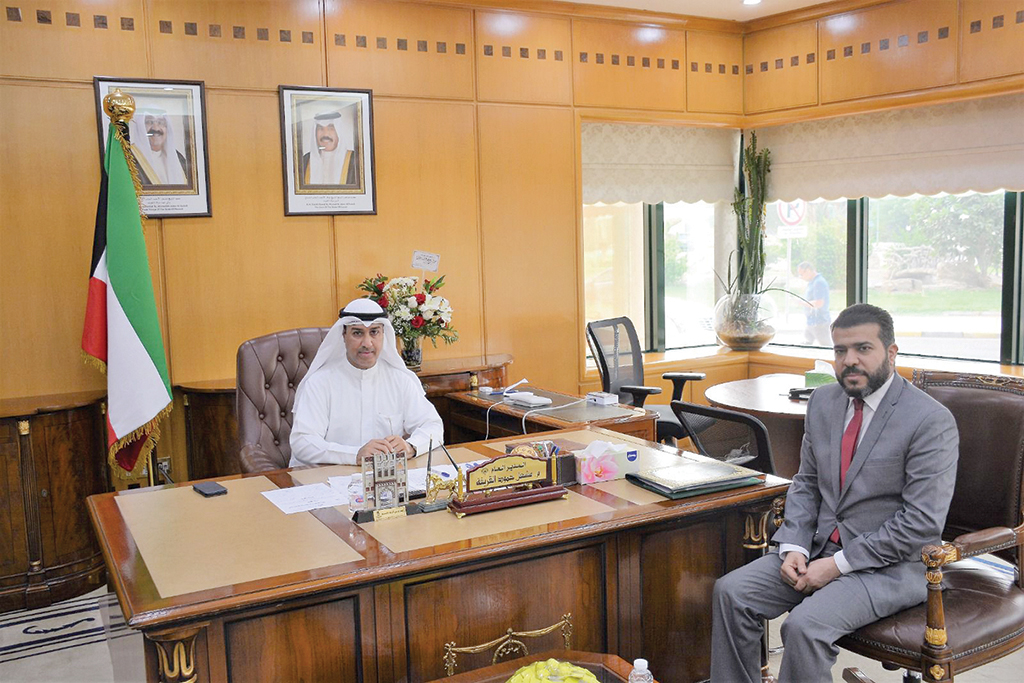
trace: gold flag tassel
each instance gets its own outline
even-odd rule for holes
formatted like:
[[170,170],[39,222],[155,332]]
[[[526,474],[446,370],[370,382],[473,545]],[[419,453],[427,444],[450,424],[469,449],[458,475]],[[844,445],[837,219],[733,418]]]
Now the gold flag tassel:
[[[119,439],[108,448],[108,463],[117,478],[126,480],[140,478],[151,454],[161,435],[160,422],[169,415],[173,404],[169,403],[152,419]],[[132,471],[125,470],[116,459],[116,452],[140,438],[145,438],[146,442],[142,447]]]

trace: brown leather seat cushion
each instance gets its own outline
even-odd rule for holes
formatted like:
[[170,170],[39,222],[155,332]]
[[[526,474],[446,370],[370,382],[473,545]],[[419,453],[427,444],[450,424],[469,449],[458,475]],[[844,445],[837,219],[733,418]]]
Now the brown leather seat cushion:
[[[943,601],[948,639],[954,659],[1000,644],[1024,633],[1024,592],[1016,586],[1011,575],[1003,571],[970,560],[943,568]],[[844,638],[911,658],[919,661],[924,640],[926,604],[919,605],[864,627]]]

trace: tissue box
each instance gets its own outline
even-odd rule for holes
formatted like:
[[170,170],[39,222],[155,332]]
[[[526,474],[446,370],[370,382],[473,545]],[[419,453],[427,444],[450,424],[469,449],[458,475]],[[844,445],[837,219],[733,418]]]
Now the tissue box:
[[817,387],[831,383],[833,383],[837,381],[834,375],[827,373],[811,370],[805,372],[805,387],[810,388]]
[[[584,484],[623,479],[627,473],[636,473],[640,468],[640,458],[638,448],[624,447],[620,450],[613,447],[605,450],[599,454],[583,452],[576,453],[576,482]],[[590,451],[594,444],[586,450]]]

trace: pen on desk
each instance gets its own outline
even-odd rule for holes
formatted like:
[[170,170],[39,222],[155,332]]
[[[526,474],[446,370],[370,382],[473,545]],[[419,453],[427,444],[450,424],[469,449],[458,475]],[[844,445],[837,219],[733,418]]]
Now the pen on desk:
[[458,469],[458,464],[454,460],[442,442],[440,445],[452,464],[455,468],[457,473]]

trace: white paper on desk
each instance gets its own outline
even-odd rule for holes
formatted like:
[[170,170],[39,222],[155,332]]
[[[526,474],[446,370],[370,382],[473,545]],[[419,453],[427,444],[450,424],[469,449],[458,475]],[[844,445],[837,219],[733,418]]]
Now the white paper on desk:
[[[427,468],[416,468],[408,471],[407,476],[408,492],[425,492],[427,485]],[[431,472],[439,475],[444,479],[454,479],[457,475],[455,467],[451,465],[440,465],[431,467]],[[464,471],[468,468],[486,461],[486,459],[461,464],[460,466]]]
[[347,495],[323,483],[313,484],[261,492],[265,497],[286,514],[290,514],[323,508],[339,506],[349,504]]

